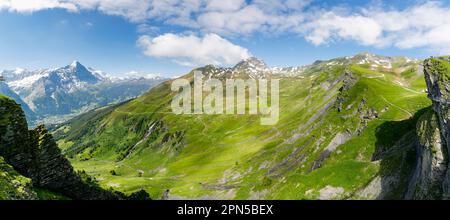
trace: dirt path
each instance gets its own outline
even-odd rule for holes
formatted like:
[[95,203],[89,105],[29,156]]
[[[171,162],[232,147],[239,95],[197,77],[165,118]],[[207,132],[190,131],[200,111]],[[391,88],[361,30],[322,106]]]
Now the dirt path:
[[413,117],[413,114],[407,110],[399,106],[394,104],[387,100],[384,96],[380,96],[385,102],[392,106],[397,108],[406,113],[411,117]]

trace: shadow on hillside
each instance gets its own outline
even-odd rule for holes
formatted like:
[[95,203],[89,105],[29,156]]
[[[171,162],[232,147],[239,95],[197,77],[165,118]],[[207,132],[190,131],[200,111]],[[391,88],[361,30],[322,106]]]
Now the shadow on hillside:
[[376,141],[375,150],[371,160],[380,162],[381,193],[379,195],[377,199],[403,199],[408,187],[409,181],[414,171],[416,160],[416,145],[417,141],[416,126],[418,119],[426,112],[431,110],[431,106],[417,111],[414,116],[409,119],[401,121],[387,121],[377,127],[376,134]]

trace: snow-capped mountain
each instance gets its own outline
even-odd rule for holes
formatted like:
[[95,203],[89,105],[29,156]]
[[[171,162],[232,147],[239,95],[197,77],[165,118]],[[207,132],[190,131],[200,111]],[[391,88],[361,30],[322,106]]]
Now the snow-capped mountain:
[[361,53],[353,56],[342,57],[324,61],[319,60],[310,65],[306,65],[293,67],[269,67],[263,60],[253,57],[243,60],[233,67],[231,68],[226,68],[209,65],[199,69],[202,71],[206,78],[251,78],[256,79],[261,78],[298,77],[302,77],[305,73],[309,72],[313,69],[321,69],[325,70],[337,65],[348,65],[352,64],[357,65],[366,65],[373,70],[382,69],[390,70],[391,69],[401,67],[409,67],[412,65],[421,63],[421,60],[401,56],[395,57],[383,56],[367,53]]
[[254,57],[251,57],[240,62],[236,65],[233,67],[233,71],[247,72],[257,74],[255,73],[268,72],[271,70],[264,61]]
[[421,60],[406,57],[402,56],[393,57],[387,56],[382,56],[369,53],[361,53],[354,56],[350,56],[338,58],[326,61],[316,61],[313,65],[325,65],[329,66],[336,65],[346,65],[351,64],[362,65],[366,65],[373,69],[383,68],[389,70],[395,67],[408,66],[412,64],[418,64]]
[[36,92],[36,88],[42,87],[46,87],[46,91],[42,90],[41,92],[52,93],[59,89],[63,89],[69,93],[86,88],[87,86],[109,81],[110,80],[98,72],[87,68],[77,61],[71,62],[71,64],[61,68],[51,69],[44,69],[33,71],[28,71],[24,69],[17,69],[13,71],[4,71],[4,75],[9,85],[22,96],[27,96],[32,93]]
[[292,67],[269,67],[263,60],[253,57],[247,59],[243,60],[231,68],[215,67],[217,66],[209,65],[199,69],[203,71],[203,74],[208,78],[212,77],[213,78],[249,78],[256,79],[260,78],[283,77],[291,77],[301,75],[306,66]]
[[38,118],[43,119],[61,115],[74,114],[113,103],[124,101],[128,99],[136,97],[147,91],[153,86],[163,81],[163,78],[148,78],[123,77],[119,80],[115,77],[110,77],[101,71],[86,67],[76,60],[69,65],[59,68],[34,70],[32,71],[20,68],[13,70],[7,70],[0,72],[5,79],[9,89],[21,98],[21,99]]

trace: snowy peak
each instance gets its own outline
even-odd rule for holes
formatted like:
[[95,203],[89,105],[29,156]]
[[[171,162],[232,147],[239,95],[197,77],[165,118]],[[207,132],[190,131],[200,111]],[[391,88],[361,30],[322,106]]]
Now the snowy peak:
[[22,79],[29,76],[33,75],[35,74],[31,71],[27,71],[29,70],[21,68],[17,68],[13,70],[4,70],[0,72],[0,76],[1,74],[5,79],[7,81],[14,81]]
[[90,70],[79,62],[75,60],[69,65],[61,69],[65,69],[69,71],[67,72],[78,73],[91,73],[94,71]]
[[80,61],[74,60],[69,66],[73,68],[76,68],[82,66],[80,67],[85,67],[79,62]]
[[419,60],[406,57],[396,57],[382,56],[369,53],[360,53],[350,58],[354,63],[359,64],[369,64],[370,66],[375,68],[380,67],[388,69],[392,69],[394,65],[401,65],[399,66],[411,64],[419,62]]
[[196,69],[202,71],[206,78],[233,79],[245,79],[249,78],[256,79],[261,79],[275,77],[291,77],[300,75],[305,70],[306,66],[292,67],[269,67],[263,60],[254,57],[243,60],[231,68],[225,68],[219,67],[212,65],[208,65],[204,67]]
[[58,88],[65,89],[70,92],[83,88],[89,84],[95,84],[108,81],[107,77],[103,76],[101,72],[86,68],[86,67],[77,61],[73,61],[72,63],[64,67],[51,69],[42,69],[31,71],[25,70],[27,69],[18,68],[14,70],[6,70],[1,72],[7,82],[13,90],[20,94],[27,93],[31,93],[33,89],[45,87],[44,85],[53,85],[54,88]]
[[77,61],[73,61],[71,64],[65,67],[51,71],[50,75],[51,74],[58,74],[60,77],[65,78],[70,78],[78,81],[87,83],[92,84],[98,83],[98,82],[102,81],[102,78],[101,78],[96,74]]
[[233,70],[238,71],[246,71],[250,72],[261,71],[265,71],[269,70],[269,69],[266,63],[258,58],[252,57],[239,62],[234,68],[233,66]]

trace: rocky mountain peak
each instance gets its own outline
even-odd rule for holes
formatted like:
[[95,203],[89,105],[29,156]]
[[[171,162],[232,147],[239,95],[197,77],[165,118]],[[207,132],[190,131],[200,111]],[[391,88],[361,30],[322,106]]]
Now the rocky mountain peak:
[[75,60],[76,61],[74,61],[69,65],[63,68],[63,69],[67,69],[73,72],[91,72],[86,67],[79,62]]
[[90,70],[79,62],[75,60],[69,65],[65,67],[51,71],[50,75],[55,74],[57,74],[63,81],[67,81],[63,78],[77,80],[81,82],[92,84],[95,84],[101,81],[102,81],[102,77],[101,77]]
[[69,66],[73,68],[84,67],[79,61],[75,60],[74,60]]
[[263,60],[253,57],[252,57],[239,62],[234,68],[233,66],[233,70],[237,70],[246,71],[244,70],[251,71],[256,71],[267,70],[269,69],[267,65]]

